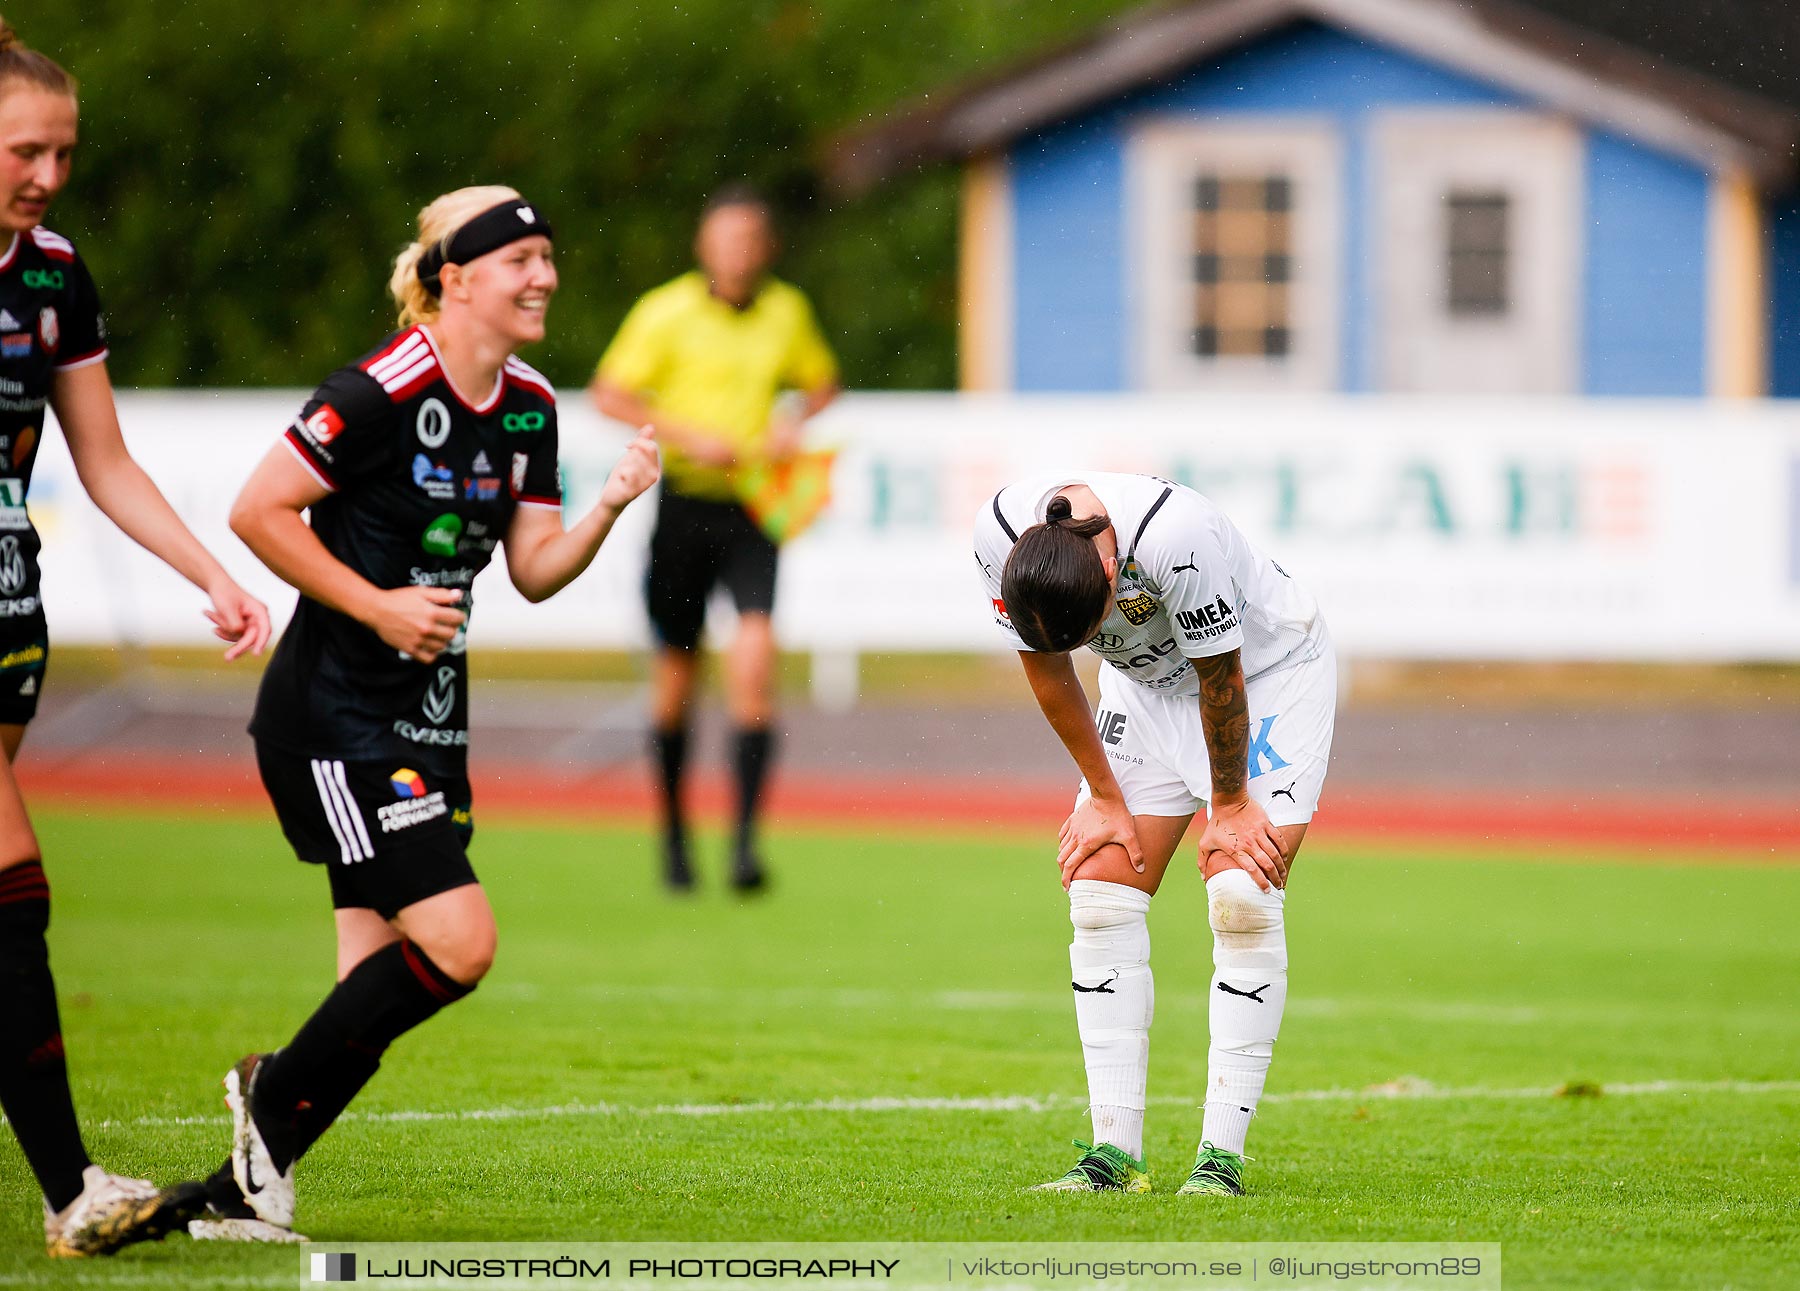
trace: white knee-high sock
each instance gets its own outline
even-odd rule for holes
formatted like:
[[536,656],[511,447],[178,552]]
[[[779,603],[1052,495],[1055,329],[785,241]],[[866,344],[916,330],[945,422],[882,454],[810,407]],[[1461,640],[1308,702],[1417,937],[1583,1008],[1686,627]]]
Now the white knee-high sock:
[[1251,1120],[1263,1091],[1286,1000],[1288,963],[1282,891],[1263,892],[1247,872],[1232,868],[1207,880],[1209,918],[1213,930],[1215,971],[1209,995],[1210,1046],[1202,1141],[1242,1154]]
[[1141,1161],[1147,1075],[1149,1029],[1154,1013],[1153,981],[1148,961],[1150,945],[1146,918],[1151,896],[1127,885],[1078,879],[1070,885],[1071,920],[1074,931],[1070,960],[1078,1027],[1084,1051],[1095,1143],[1110,1143]]

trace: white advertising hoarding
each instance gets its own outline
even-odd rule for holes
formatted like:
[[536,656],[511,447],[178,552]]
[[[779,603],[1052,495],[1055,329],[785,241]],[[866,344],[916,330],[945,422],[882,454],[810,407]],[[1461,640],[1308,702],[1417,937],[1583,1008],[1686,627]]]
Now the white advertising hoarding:
[[[999,649],[967,536],[976,508],[1009,479],[1043,470],[1146,471],[1207,492],[1255,542],[1316,591],[1344,654],[1386,658],[1800,660],[1800,411],[1784,404],[1639,401],[897,395],[848,395],[817,424],[820,437],[841,445],[830,514],[785,551],[777,622],[792,647],[828,651]],[[58,434],[42,447],[31,504],[44,538],[45,593],[54,641],[174,643],[209,640],[198,595],[99,517],[78,485]],[[225,516],[238,486],[299,410],[301,394],[280,392],[124,392],[119,405],[131,448],[200,536],[284,616],[292,600],[229,533]],[[472,639],[477,646],[640,647],[649,639],[638,594],[652,508],[640,502],[622,520],[592,570],[551,602],[531,607],[509,588],[501,560],[477,581]],[[571,393],[562,409],[562,452],[571,508],[589,505],[626,437]]]

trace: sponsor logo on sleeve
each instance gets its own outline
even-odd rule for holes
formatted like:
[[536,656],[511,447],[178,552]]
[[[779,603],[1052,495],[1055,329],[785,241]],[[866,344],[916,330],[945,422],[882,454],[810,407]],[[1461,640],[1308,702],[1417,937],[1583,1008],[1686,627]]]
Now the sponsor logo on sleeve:
[[392,833],[446,815],[449,810],[442,791],[428,791],[422,776],[411,768],[401,768],[390,774],[390,784],[398,801],[379,808],[377,814],[383,833]]
[[1010,628],[1012,624],[1004,601],[1000,598],[992,598],[991,602],[996,621],[1001,625]]
[[1179,611],[1176,617],[1185,639],[1191,643],[1216,638],[1235,630],[1237,625],[1232,608],[1219,595],[1213,603],[1202,605],[1190,610]]
[[519,497],[524,491],[526,473],[528,468],[529,458],[527,454],[520,452],[514,452],[512,457],[510,481],[513,497]]
[[56,310],[52,307],[45,307],[39,312],[38,327],[38,335],[44,349],[49,353],[53,354],[57,352],[60,342],[60,325]]
[[330,404],[323,404],[301,423],[301,432],[304,438],[317,446],[325,446],[333,442],[344,429],[344,423],[339,413]]

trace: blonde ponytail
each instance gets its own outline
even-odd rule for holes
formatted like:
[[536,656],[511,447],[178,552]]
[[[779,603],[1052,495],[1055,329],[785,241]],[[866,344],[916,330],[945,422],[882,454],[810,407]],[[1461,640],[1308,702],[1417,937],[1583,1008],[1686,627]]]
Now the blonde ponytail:
[[419,212],[419,237],[401,250],[396,259],[388,288],[398,307],[398,321],[402,327],[431,321],[439,314],[440,302],[425,287],[418,275],[419,262],[432,246],[445,246],[453,235],[473,217],[504,202],[520,199],[520,194],[510,187],[491,185],[466,187],[441,195]]
[[44,90],[74,97],[77,89],[75,80],[52,59],[27,47],[16,32],[4,18],[0,18],[0,96],[14,82],[20,81]]

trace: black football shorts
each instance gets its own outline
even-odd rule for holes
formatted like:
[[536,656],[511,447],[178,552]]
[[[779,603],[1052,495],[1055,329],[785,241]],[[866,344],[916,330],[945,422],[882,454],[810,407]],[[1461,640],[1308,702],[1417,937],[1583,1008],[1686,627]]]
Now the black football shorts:
[[779,549],[738,503],[694,498],[667,491],[661,496],[645,585],[648,616],[661,644],[689,650],[697,645],[704,625],[707,601],[715,585],[724,584],[738,612],[770,613],[774,608]]
[[256,745],[259,770],[283,831],[299,860],[327,867],[334,908],[369,908],[388,918],[420,900],[478,881],[466,854],[473,831],[467,779],[440,783],[405,765],[316,758],[277,749],[259,740]]

